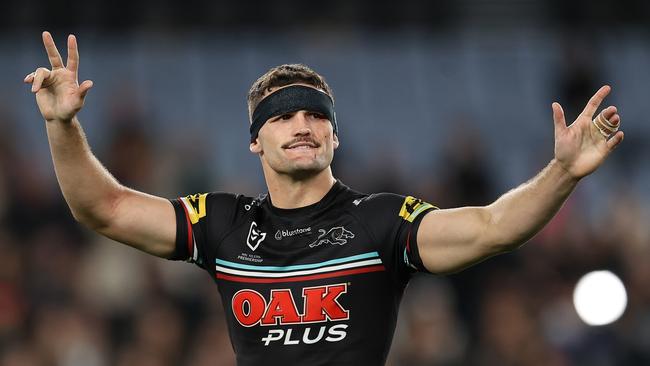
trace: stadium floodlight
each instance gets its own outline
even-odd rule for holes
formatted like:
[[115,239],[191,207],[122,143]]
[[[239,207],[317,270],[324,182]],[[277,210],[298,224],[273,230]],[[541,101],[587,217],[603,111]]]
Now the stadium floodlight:
[[580,318],[587,324],[593,326],[607,325],[617,320],[624,312],[627,305],[627,296],[625,288],[622,282],[616,275],[609,271],[602,270],[588,273],[579,280],[574,290],[573,299],[575,308]]

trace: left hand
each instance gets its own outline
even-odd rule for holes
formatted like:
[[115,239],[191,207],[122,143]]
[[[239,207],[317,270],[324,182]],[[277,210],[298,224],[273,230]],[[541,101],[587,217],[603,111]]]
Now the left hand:
[[[592,122],[594,115],[601,103],[612,89],[606,85],[599,89],[589,101],[582,112],[571,125],[567,126],[563,110],[559,103],[555,102],[552,106],[555,129],[555,159],[573,178],[579,179],[595,171],[604,161],[609,154],[623,139],[625,134],[619,130],[607,139]],[[620,125],[621,119],[615,106],[609,106],[602,111],[604,117],[612,124],[616,126]]]
[[93,85],[93,81],[87,80],[79,84],[78,77],[79,54],[76,37],[70,34],[68,38],[68,52],[67,64],[65,65],[50,33],[46,31],[42,33],[43,43],[51,65],[52,70],[42,67],[24,77],[24,82],[32,85],[31,91],[36,94],[37,105],[44,119],[49,122],[54,121],[62,121],[70,124],[72,119],[79,111],[83,107],[86,95]]

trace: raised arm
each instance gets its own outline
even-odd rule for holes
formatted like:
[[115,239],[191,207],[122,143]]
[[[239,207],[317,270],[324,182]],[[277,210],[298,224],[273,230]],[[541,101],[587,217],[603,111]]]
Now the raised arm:
[[[603,135],[611,130],[601,132],[591,120],[603,100],[610,92],[610,86],[603,86],[590,100],[584,110],[572,124],[567,127],[563,111],[559,103],[553,103],[553,117],[555,125],[555,157],[546,168],[529,181],[503,195],[493,203],[484,207],[468,207],[431,211],[423,218],[417,234],[418,248],[425,267],[433,273],[444,273],[457,271],[496,254],[512,250],[523,244],[531,238],[549,222],[581,179],[596,170],[616,146],[623,141],[623,131],[613,131],[612,136]],[[616,107],[610,106],[600,113],[615,130],[620,126],[620,119]]]
[[63,194],[75,219],[101,234],[151,254],[167,258],[174,252],[176,225],[174,210],[170,202],[165,199],[132,190],[121,185],[102,165],[92,153],[76,115],[82,107],[87,93],[94,83],[88,79],[79,85],[77,76],[79,57],[75,35],[68,36],[68,58],[65,66],[49,32],[43,32],[43,41],[52,69],[40,68],[25,77],[24,81],[31,84],[40,111],[44,118],[52,157],[57,178]]

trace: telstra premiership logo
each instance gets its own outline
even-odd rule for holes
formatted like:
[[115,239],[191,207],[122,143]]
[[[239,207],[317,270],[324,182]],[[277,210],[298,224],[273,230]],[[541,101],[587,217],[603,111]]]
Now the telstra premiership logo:
[[255,221],[253,221],[250,226],[249,231],[246,242],[247,246],[252,250],[255,251],[259,245],[266,237],[266,233],[261,231],[257,229],[257,225]]

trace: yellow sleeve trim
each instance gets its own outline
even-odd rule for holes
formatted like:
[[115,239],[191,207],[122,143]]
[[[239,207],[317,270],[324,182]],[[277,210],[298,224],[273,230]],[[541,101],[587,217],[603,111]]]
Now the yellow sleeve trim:
[[411,196],[407,196],[404,201],[401,207],[399,214],[400,217],[409,222],[413,222],[415,218],[423,212],[430,208],[436,208],[436,207],[428,203],[416,198]]
[[200,219],[206,216],[206,201],[207,193],[205,194],[197,194],[191,195],[181,198],[181,200],[186,207],[190,220],[192,224],[196,224]]

